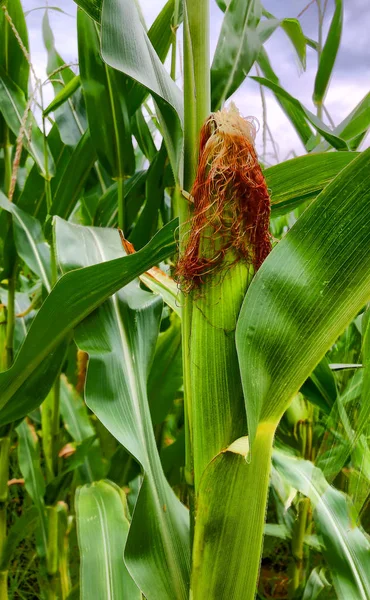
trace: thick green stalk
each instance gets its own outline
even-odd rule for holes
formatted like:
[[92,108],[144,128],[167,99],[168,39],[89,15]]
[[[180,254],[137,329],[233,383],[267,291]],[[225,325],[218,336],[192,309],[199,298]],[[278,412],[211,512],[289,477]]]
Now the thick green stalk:
[[[184,178],[184,190],[190,191],[194,182],[198,155],[199,133],[202,125],[209,114],[210,110],[209,5],[209,0],[186,0],[184,4]],[[186,457],[186,478],[189,488],[191,523],[191,532],[193,532],[194,518],[193,469],[192,434],[191,360],[190,350],[192,307],[192,299],[185,294],[182,300],[183,306],[182,329],[185,405]],[[186,240],[187,223],[190,215],[188,200],[183,197],[179,203],[179,208],[181,243],[183,247]]]

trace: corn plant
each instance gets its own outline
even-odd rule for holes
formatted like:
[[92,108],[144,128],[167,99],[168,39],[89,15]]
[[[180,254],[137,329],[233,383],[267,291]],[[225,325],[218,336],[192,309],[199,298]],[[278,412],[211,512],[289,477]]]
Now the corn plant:
[[[341,39],[344,3],[336,0],[332,13],[322,0],[309,3],[305,10],[318,10],[318,41],[307,39],[297,18],[276,19],[258,0],[216,0],[224,19],[213,59],[210,65],[210,0],[168,0],[148,31],[138,3],[127,0],[77,0],[78,67],[66,64],[55,43],[49,17],[53,7],[43,9],[42,33],[48,58],[46,82],[36,77],[28,47],[26,1],[0,0],[0,49],[0,598],[156,600],[252,600],[262,598],[370,600],[369,484],[370,478],[369,421],[370,149],[360,150],[370,126],[369,93],[339,125],[327,124],[325,100]],[[267,122],[263,122],[264,154],[258,159],[255,120],[244,118],[230,98],[248,77],[259,85],[263,106],[269,88],[297,134],[306,154],[268,167],[266,147]],[[279,27],[285,32],[303,69],[308,44],[318,57],[313,92],[314,114],[281,86],[264,45]],[[44,101],[46,84],[53,86],[54,98],[47,106]]]

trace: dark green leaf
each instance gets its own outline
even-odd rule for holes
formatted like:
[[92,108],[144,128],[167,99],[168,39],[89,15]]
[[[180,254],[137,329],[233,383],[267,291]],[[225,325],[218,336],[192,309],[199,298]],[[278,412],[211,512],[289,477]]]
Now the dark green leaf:
[[[141,289],[138,281],[133,281],[106,302],[76,329],[75,336],[78,347],[90,354],[85,391],[86,402],[104,425],[143,467],[144,478],[135,509],[125,550],[125,563],[148,600],[181,598],[188,599],[189,539],[187,511],[176,497],[166,481],[160,463],[151,421],[145,385],[149,367],[152,361],[162,310],[162,299]],[[121,243],[113,230],[87,228],[60,221],[58,255],[65,271],[113,259],[122,253]],[[65,238],[69,240],[68,246],[62,242]],[[147,343],[142,344],[144,334]]]
[[264,173],[271,196],[272,208],[272,216],[286,214],[304,202],[313,200],[336,175],[359,155],[355,153],[345,152],[306,155],[292,159],[266,169]]
[[101,600],[111,600],[115,598],[122,600],[141,600],[141,594],[131,577],[123,561],[123,554],[129,528],[127,503],[124,494],[120,488],[110,481],[101,481],[90,485],[84,486],[78,489],[76,495],[76,505],[79,547],[81,555],[81,568],[80,572],[81,584],[81,600],[90,600],[95,597]]
[[[57,283],[45,301],[34,320],[23,345],[12,367],[0,375],[0,422],[6,423],[26,415],[43,401],[52,384],[64,358],[66,349],[62,344],[74,328],[107,298],[150,267],[171,255],[176,249],[174,234],[179,222],[174,220],[162,229],[145,248],[135,254],[108,262],[78,270],[64,275]],[[68,247],[68,238],[64,242]],[[52,321],[53,328],[49,327]]]
[[60,216],[64,218],[68,218],[72,212],[79,198],[87,178],[96,160],[96,154],[95,149],[92,144],[89,130],[86,130],[70,157],[61,176],[55,192],[51,209],[51,214]]
[[261,39],[256,30],[261,17],[262,11],[260,0],[246,0],[242,3],[238,0],[231,0],[227,7],[222,26],[211,69],[212,105],[212,110],[218,110],[231,94],[237,89],[247,76],[260,51],[261,45]]
[[[37,125],[33,115],[30,111],[24,95],[22,91],[9,77],[4,69],[0,65],[0,109],[7,125],[12,132],[17,137],[21,129],[25,115],[28,114],[25,130],[23,138],[23,143],[35,161],[41,174],[46,177],[44,153],[44,139],[42,133]],[[54,175],[54,166],[53,159],[48,148],[47,151],[47,166],[49,175]],[[30,122],[32,127],[30,129]]]
[[275,83],[267,79],[259,77],[250,77],[254,80],[272,90],[275,94],[291,103],[293,106],[301,112],[302,116],[306,118],[316,129],[334,148],[343,150],[344,149],[349,150],[346,141],[336,135],[317,117],[313,113],[303,106],[300,102],[281,87]]
[[[85,98],[90,129],[91,138],[100,162],[112,177],[121,179],[125,176],[132,175],[135,170],[135,158],[132,143],[130,120],[126,103],[127,92],[124,76],[104,63],[100,56],[100,37],[98,25],[80,9],[77,17],[78,31],[80,75]],[[95,126],[99,122],[100,126]]]
[[340,43],[343,23],[343,4],[342,0],[335,0],[335,11],[330,26],[327,38],[324,45],[320,58],[319,65],[315,81],[313,99],[316,104],[322,103],[325,97],[336,58]]

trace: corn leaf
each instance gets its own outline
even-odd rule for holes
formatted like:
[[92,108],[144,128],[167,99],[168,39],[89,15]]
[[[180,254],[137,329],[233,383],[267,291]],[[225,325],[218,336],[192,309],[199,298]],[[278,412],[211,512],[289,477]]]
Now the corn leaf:
[[[284,97],[281,95],[273,91],[275,98],[290,121],[302,142],[305,148],[312,136],[312,131],[307,122],[304,114],[295,106]],[[257,59],[257,63],[265,77],[269,80],[281,87],[279,79],[272,68],[267,54],[264,48],[262,48]]]
[[39,444],[36,433],[32,426],[24,420],[17,428],[17,432],[19,441],[18,452],[18,457],[20,470],[25,481],[25,487],[27,492],[32,499],[38,512],[38,526],[40,530],[39,543],[38,551],[41,556],[45,556],[47,545],[47,530],[45,506],[44,502],[45,484],[44,478],[41,470]]
[[[87,407],[79,395],[68,382],[63,374],[60,380],[60,407],[64,425],[74,441],[80,443],[96,435],[95,431],[89,418]],[[96,440],[88,452],[79,471],[84,483],[92,482],[105,476],[103,458],[100,443]]]
[[315,115],[301,104],[297,99],[292,96],[284,89],[275,83],[267,79],[253,76],[252,79],[272,90],[275,94],[291,103],[293,106],[301,112],[302,116],[306,118],[315,128],[334,148],[343,150],[348,148],[346,141],[336,135]]
[[164,421],[175,398],[176,393],[181,387],[183,382],[181,340],[181,321],[175,313],[172,317],[170,327],[164,332],[159,335],[153,362],[148,378],[147,389],[149,403],[152,420],[154,425]]
[[325,97],[339,48],[341,38],[343,23],[343,4],[342,0],[335,0],[335,9],[332,21],[331,22],[328,35],[321,53],[319,65],[315,80],[314,88],[313,101],[316,103],[322,103]]
[[[10,76],[26,97],[28,96],[29,64],[6,18],[4,10],[0,10],[0,30],[2,33],[2,38],[0,46],[0,65],[5,71]],[[1,9],[4,4],[25,48],[28,48],[28,35],[25,17],[22,7],[21,0],[12,0],[11,2],[1,3]],[[5,135],[5,123],[1,114],[0,117],[0,145],[10,142]]]
[[211,69],[211,83],[212,91],[211,96],[212,110],[218,110],[232,93],[239,87],[248,74],[260,51],[262,41],[256,30],[262,14],[262,8],[260,0],[246,0],[242,2],[231,0],[226,9],[224,18]]
[[[80,75],[85,98],[91,138],[100,162],[112,177],[121,179],[125,176],[132,175],[135,170],[135,159],[132,141],[130,121],[126,99],[127,93],[124,76],[104,63],[100,56],[100,37],[98,25],[80,9],[77,16]],[[101,123],[100,127],[95,126],[97,122]]]
[[337,176],[339,172],[358,156],[358,153],[346,152],[311,154],[289,160],[266,169],[264,173],[270,191],[272,206],[272,216],[286,214],[304,202],[312,200]]
[[265,43],[271,36],[278,27],[282,28],[291,41],[296,51],[302,67],[304,70],[306,67],[306,39],[303,33],[301,25],[298,19],[290,18],[278,19],[266,11],[262,12],[268,18],[261,21],[257,30],[262,42]]
[[[169,158],[172,166],[175,177],[179,177],[179,170],[182,147],[182,130],[183,108],[180,90],[172,80],[163,65],[147,35],[143,27],[135,4],[127,0],[105,0],[102,12],[102,58],[112,67],[121,71],[143,86],[147,91],[151,93],[156,103]],[[139,104],[134,107],[135,112],[143,99],[141,95]]]
[[287,455],[282,452],[275,451],[273,455],[273,464],[289,484],[309,498],[313,504],[314,512],[314,518],[318,525],[325,546],[324,555],[331,569],[334,584],[339,600],[346,600],[350,598],[355,598],[359,600],[367,600],[370,596],[370,576],[368,567],[370,552],[370,543],[365,533],[356,524],[356,515],[350,499],[329,485],[320,470],[308,461]]
[[76,78],[75,74],[56,50],[54,36],[49,23],[48,10],[46,10],[42,22],[42,29],[44,42],[47,52],[48,59],[47,66],[47,73],[51,81],[56,97],[62,93],[63,100],[53,104],[54,115],[61,138],[64,144],[72,146],[76,146],[87,127],[84,101],[81,90],[79,85],[76,85]]
[[[176,248],[174,233],[178,223],[176,219],[162,229],[145,248],[135,254],[66,274],[57,283],[43,304],[34,320],[23,345],[12,367],[7,371],[0,374],[0,423],[10,422],[26,415],[40,404],[46,396],[57,374],[64,359],[66,348],[66,340],[76,326],[112,294],[149,268],[172,254]],[[50,328],[51,319],[55,326]]]
[[0,190],[0,207],[12,214],[13,218],[15,242],[18,254],[35,274],[40,277],[47,291],[50,292],[51,288],[51,267],[50,248],[45,239],[42,230],[40,222],[34,217],[25,212],[17,206],[7,200]]
[[129,523],[127,515],[127,503],[124,494],[120,488],[110,481],[100,481],[90,485],[86,485],[78,489],[76,493],[76,502],[77,522],[79,546],[81,554],[80,581],[82,600],[87,600],[94,597],[103,600],[109,600],[116,598],[122,600],[141,600],[141,594],[123,563],[123,554],[129,528]]
[[74,149],[61,174],[55,192],[51,208],[51,214],[66,218],[70,216],[79,198],[87,178],[97,158],[96,151],[92,143],[89,129],[87,129]]
[[45,109],[43,113],[45,117],[58,108],[64,104],[74,93],[80,87],[81,83],[80,76],[76,75],[55,95],[55,97]]
[[[16,138],[22,127],[22,122],[27,112],[28,116],[27,123],[23,139],[23,143],[35,161],[41,174],[46,177],[44,153],[44,138],[34,118],[33,114],[29,111],[23,91],[10,78],[4,69],[0,65],[0,110],[8,127],[13,133]],[[49,175],[54,175],[54,164],[52,156],[49,149],[47,147],[47,163]],[[32,126],[30,129],[30,122]]]
[[249,432],[252,440],[259,422],[277,422],[292,398],[331,345],[370,297],[370,279],[368,269],[367,239],[370,235],[370,227],[365,227],[363,218],[367,210],[370,193],[368,185],[369,176],[370,151],[366,151],[349,164],[324,190],[299,219],[287,235],[274,249],[251,284],[240,314],[237,329],[237,345],[245,393]]
[[[134,281],[112,297],[75,330],[75,337],[78,347],[90,354],[85,391],[86,402],[104,425],[143,467],[144,479],[135,508],[125,551],[125,562],[131,574],[148,600],[182,598],[188,598],[189,564],[189,535],[187,510],[179,501],[165,479],[161,466],[151,421],[146,389],[149,366],[152,362],[162,309],[162,299],[142,290],[138,281]],[[122,253],[122,244],[113,230],[84,227],[59,221],[57,226],[58,256],[64,270],[77,269],[119,257]],[[144,334],[146,342],[144,347],[142,341]]]

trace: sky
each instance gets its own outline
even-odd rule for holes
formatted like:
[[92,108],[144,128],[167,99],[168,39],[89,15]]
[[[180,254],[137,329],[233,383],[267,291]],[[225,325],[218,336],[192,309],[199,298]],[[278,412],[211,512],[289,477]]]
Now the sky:
[[[340,123],[364,96],[370,89],[370,46],[369,42],[370,22],[370,0],[344,0],[344,24],[341,48],[338,55],[325,105],[335,125]],[[307,66],[304,73],[300,67],[293,47],[283,31],[278,29],[264,46],[283,87],[296,97],[308,108],[313,111],[312,94],[317,65],[317,56],[314,50],[307,48]],[[273,152],[273,145],[269,140],[265,160],[272,163],[284,160],[294,154],[303,154],[305,151],[297,135],[271,93],[265,89],[267,113],[267,121],[273,137],[277,154]],[[60,7],[66,14],[51,10],[49,16],[55,39],[57,49],[67,63],[77,63],[76,5],[73,0],[50,0],[48,5]],[[32,61],[38,76],[44,79],[47,59],[41,32],[41,23],[44,10],[35,10],[27,16]],[[263,117],[259,84],[248,78],[231,98],[244,116],[254,116],[262,125]],[[264,7],[277,17],[297,17],[311,0],[263,0]],[[304,33],[311,38],[317,39],[317,9],[314,1],[300,17]],[[210,0],[211,6],[211,55],[214,52],[222,22],[223,14],[214,0]],[[165,4],[165,0],[139,0],[148,28]],[[43,0],[22,0],[24,10],[29,11],[46,4]],[[324,27],[324,40],[334,9],[334,0],[327,0],[327,15]],[[260,128],[256,142],[258,152],[262,154],[262,132]],[[52,90],[48,89],[45,94],[47,103],[52,97]],[[369,146],[369,136],[364,145]],[[178,83],[181,87],[180,71]]]

